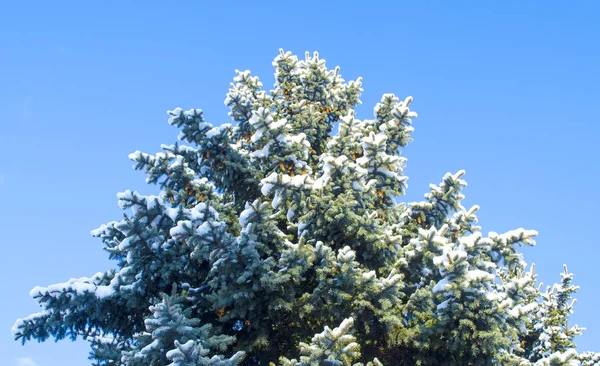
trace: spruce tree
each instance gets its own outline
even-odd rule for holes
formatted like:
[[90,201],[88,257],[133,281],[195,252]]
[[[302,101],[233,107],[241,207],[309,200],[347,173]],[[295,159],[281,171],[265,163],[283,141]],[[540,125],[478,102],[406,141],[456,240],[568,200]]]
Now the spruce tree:
[[577,288],[565,268],[561,283],[542,293],[532,266],[528,268],[517,247],[534,244],[535,231],[520,229],[484,236],[477,225],[477,206],[463,207],[464,171],[446,174],[439,185],[431,185],[424,201],[407,203],[400,200],[408,186],[401,149],[411,142],[412,120],[418,115],[410,109],[412,98],[401,99],[386,93],[374,109],[374,119],[360,120],[354,115],[362,90],[361,78],[346,83],[337,67],[330,71],[317,53],[302,60],[284,50],[274,59],[275,85],[269,92],[250,71],[238,71],[225,100],[233,124],[212,125],[205,120],[201,109],[169,111],[169,123],[180,130],[178,143],[162,146],[162,151],[153,155],[137,151],[130,155],[136,169],[146,171],[146,182],[160,187],[157,196],[128,191],[117,194],[119,204],[126,212],[122,220],[110,222],[93,231],[115,263],[115,269],[30,291],[43,310],[15,322],[13,335],[23,341],[82,337],[91,343],[93,365],[373,365],[592,365],[600,362],[600,354],[576,352],[574,338],[584,329],[567,324],[574,305],[570,298]]

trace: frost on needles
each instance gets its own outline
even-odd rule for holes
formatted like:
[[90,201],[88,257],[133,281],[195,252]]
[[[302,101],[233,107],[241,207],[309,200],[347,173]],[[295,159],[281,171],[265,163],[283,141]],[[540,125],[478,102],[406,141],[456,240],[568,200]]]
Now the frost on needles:
[[560,283],[542,291],[532,266],[528,267],[517,249],[520,245],[534,245],[535,231],[521,229],[484,236],[477,225],[476,207],[463,207],[464,171],[446,174],[438,185],[432,185],[423,202],[398,203],[407,187],[401,150],[411,141],[412,123],[411,96],[403,100],[387,93],[375,107],[373,120],[358,120],[353,113],[362,91],[361,78],[346,83],[337,69],[329,70],[317,53],[302,60],[283,50],[272,62],[275,69],[275,88],[266,92],[257,76],[238,70],[225,101],[233,123],[215,126],[205,121],[201,109],[169,111],[169,124],[179,129],[179,143],[162,146],[162,151],[153,155],[137,151],[129,156],[147,176],[146,181],[161,188],[155,197],[128,191],[116,195],[125,218],[102,225],[91,233],[100,239],[116,267],[94,275],[31,290],[31,296],[42,306],[40,312],[18,320],[12,330],[17,341],[80,338],[90,341],[93,365],[294,365],[592,365],[600,363],[600,354],[577,352],[574,338],[584,329],[567,323],[574,305],[572,275],[565,269]]

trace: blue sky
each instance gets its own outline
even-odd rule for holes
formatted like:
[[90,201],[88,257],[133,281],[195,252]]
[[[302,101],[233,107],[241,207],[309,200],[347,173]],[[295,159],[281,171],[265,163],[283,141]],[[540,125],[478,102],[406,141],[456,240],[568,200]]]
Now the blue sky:
[[132,151],[158,152],[161,144],[175,142],[178,131],[168,125],[166,111],[175,107],[204,109],[206,117],[216,125],[229,121],[223,102],[235,69],[251,69],[269,89],[274,81],[271,62],[281,47],[303,57],[304,52],[318,50],[331,69],[338,64],[346,81],[362,75],[364,90],[358,118],[372,118],[372,109],[383,93],[415,97],[411,107],[420,114],[415,123],[414,142],[407,147],[409,185],[406,201],[416,201],[448,171],[467,170],[466,206],[480,204],[479,217],[484,233],[522,228],[539,230],[538,247],[525,250],[527,263],[535,262],[543,283],[557,282],[564,262],[575,275],[575,283],[581,286],[572,321],[589,329],[578,341],[581,350],[600,350],[600,317],[596,316],[600,295],[598,215],[598,167],[600,55],[598,48],[600,3],[545,1],[382,2],[367,6],[354,2],[226,2],[222,4],[129,2],[7,2],[0,3],[0,189],[4,192],[0,205],[0,244],[4,250],[0,263],[3,292],[0,321],[0,365],[40,366],[89,364],[87,343],[69,341],[21,344],[13,341],[9,330],[15,319],[39,310],[28,294],[30,289],[93,274],[112,265],[89,230],[122,216],[114,195],[127,189],[154,194],[155,187],[145,185],[143,174],[133,170],[127,156]]

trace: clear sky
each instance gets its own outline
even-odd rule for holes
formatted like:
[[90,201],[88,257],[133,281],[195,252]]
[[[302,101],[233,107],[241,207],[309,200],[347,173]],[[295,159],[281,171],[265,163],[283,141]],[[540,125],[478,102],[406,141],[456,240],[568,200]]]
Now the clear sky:
[[145,185],[143,173],[134,171],[127,155],[136,150],[153,153],[174,142],[179,131],[167,124],[167,109],[203,108],[207,119],[218,125],[229,120],[223,102],[235,69],[251,69],[269,89],[273,83],[272,61],[281,47],[303,57],[305,51],[319,51],[331,69],[338,64],[346,81],[362,75],[365,89],[357,116],[371,119],[374,105],[384,93],[415,97],[411,107],[420,114],[415,121],[414,142],[406,148],[409,201],[421,200],[430,183],[438,183],[447,171],[467,170],[466,206],[480,204],[479,218],[484,233],[522,228],[539,230],[538,247],[524,251],[528,263],[535,262],[543,283],[557,282],[564,262],[575,275],[574,281],[581,286],[572,322],[589,328],[578,340],[580,349],[600,351],[600,317],[596,313],[600,302],[599,179],[600,97],[599,2],[593,1],[418,1],[362,2],[358,1],[248,2],[161,2],[57,2],[1,1],[0,7],[0,229],[2,298],[0,316],[0,364],[10,366],[89,365],[87,343],[65,341],[22,345],[12,340],[10,329],[16,319],[39,310],[27,293],[36,285],[44,286],[106,270],[112,265],[89,230],[121,217],[115,194],[128,189],[154,194],[158,189]]

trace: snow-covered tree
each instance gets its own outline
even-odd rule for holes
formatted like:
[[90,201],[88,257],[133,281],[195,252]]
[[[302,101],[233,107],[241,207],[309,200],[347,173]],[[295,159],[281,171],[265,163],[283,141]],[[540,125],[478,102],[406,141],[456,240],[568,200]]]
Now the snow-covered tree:
[[266,92],[257,76],[238,70],[225,101],[233,123],[214,126],[206,121],[200,109],[169,111],[169,123],[180,130],[178,143],[162,146],[162,151],[153,155],[137,151],[129,155],[138,169],[146,172],[148,183],[159,185],[157,196],[128,191],[117,194],[119,205],[127,211],[122,220],[110,222],[93,231],[116,266],[111,270],[30,291],[43,310],[17,321],[13,329],[14,338],[24,341],[83,337],[91,343],[91,358],[95,365],[357,365],[519,365],[598,364],[600,354],[576,352],[574,338],[584,329],[567,324],[574,305],[569,298],[576,289],[566,268],[561,283],[542,293],[532,266],[528,268],[517,247],[534,244],[535,231],[520,229],[484,236],[477,225],[477,206],[463,207],[464,171],[446,174],[439,185],[432,185],[423,202],[400,202],[408,184],[401,151],[412,139],[412,97],[403,100],[386,93],[374,109],[374,119],[359,120],[353,110],[360,102],[361,80],[346,82],[337,69],[329,70],[317,53],[302,60],[282,50],[272,63],[275,68],[275,88]]
[[[340,326],[332,330],[326,326],[323,332],[314,336],[310,344],[300,343],[301,354],[300,361],[294,360],[289,360],[284,357],[281,358],[282,366],[310,366],[327,365],[332,366],[337,365],[341,366],[344,365],[363,366],[363,363],[351,363],[360,356],[360,346],[355,342],[356,338],[347,333],[353,322],[353,318],[348,318],[343,321]],[[382,364],[376,359],[372,362],[368,362],[366,366],[376,366]]]

